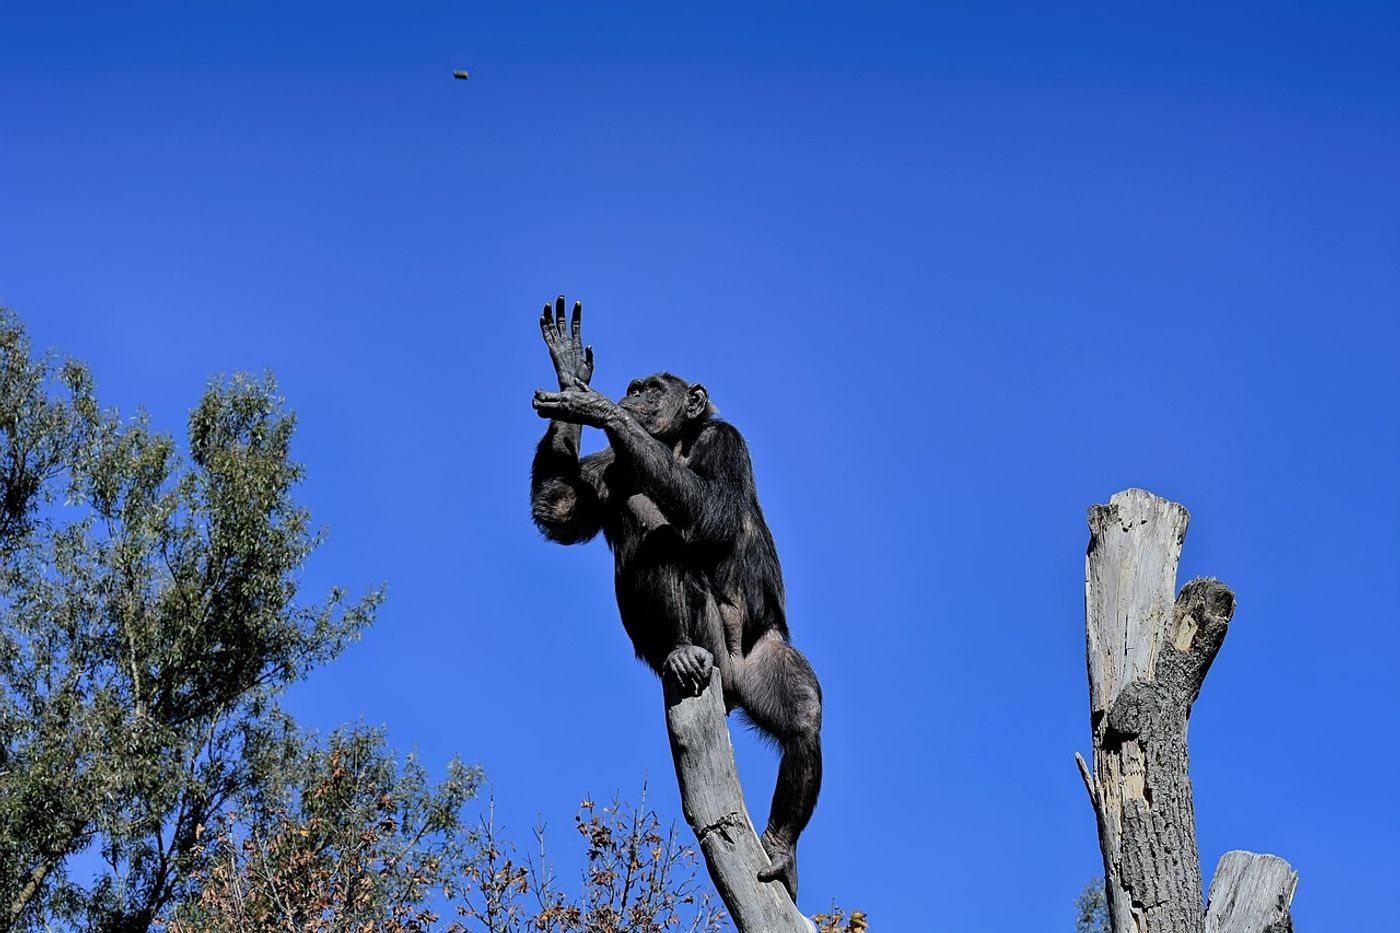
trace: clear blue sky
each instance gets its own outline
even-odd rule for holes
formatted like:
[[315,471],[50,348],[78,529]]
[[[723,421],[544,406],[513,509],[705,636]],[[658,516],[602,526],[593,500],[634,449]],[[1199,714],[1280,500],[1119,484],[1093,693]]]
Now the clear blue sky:
[[[1090,809],[1071,757],[1089,746],[1081,609],[1086,507],[1132,485],[1182,501],[1193,513],[1181,575],[1216,574],[1238,591],[1239,613],[1195,711],[1191,745],[1203,863],[1234,847],[1281,853],[1303,873],[1295,908],[1301,930],[1377,929],[1375,894],[1400,877],[1396,715],[1400,294],[1400,10],[1393,5],[1204,4],[1141,12],[1118,5],[416,4],[7,4],[0,16],[0,300],[20,311],[37,341],[89,361],[106,401],[178,432],[211,373],[271,368],[301,419],[296,451],[310,473],[301,496],[332,534],[307,574],[309,586],[390,584],[381,622],[362,643],[292,693],[292,708],[319,729],[363,717],[439,766],[454,751],[485,766],[496,783],[498,813],[522,841],[539,812],[566,848],[573,805],[584,794],[633,793],[647,773],[663,815],[679,816],[656,683],[635,660],[616,616],[604,544],[566,550],[540,540],[528,518],[527,470],[541,424],[528,400],[552,375],[534,318],[556,292],[583,297],[602,391],[662,367],[707,383],[721,411],[749,437],[762,499],[785,565],[792,630],[826,688],[826,791],[801,850],[803,908],[839,901],[869,910],[878,930],[1069,931],[1073,896],[1100,868]],[[753,809],[764,815],[776,764],[768,750],[741,736],[740,760]]]

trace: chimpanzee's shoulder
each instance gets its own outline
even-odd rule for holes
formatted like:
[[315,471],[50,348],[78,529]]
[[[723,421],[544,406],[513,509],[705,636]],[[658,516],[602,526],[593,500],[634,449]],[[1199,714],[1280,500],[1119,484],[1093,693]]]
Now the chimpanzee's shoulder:
[[698,436],[695,445],[697,452],[701,450],[720,456],[728,454],[747,453],[747,445],[740,431],[729,422],[718,419],[710,419],[705,425]]

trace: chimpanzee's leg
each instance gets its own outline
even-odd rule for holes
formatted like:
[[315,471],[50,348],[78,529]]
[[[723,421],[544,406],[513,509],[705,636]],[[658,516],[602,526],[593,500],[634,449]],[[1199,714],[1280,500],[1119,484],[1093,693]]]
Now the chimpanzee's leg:
[[781,880],[796,903],[797,890],[796,843],[813,812],[820,788],[822,772],[820,733],[822,715],[820,685],[807,659],[776,633],[762,636],[746,656],[734,660],[733,680],[740,705],[755,725],[775,738],[783,749],[767,827],[760,838],[772,864],[758,875],[761,881]]

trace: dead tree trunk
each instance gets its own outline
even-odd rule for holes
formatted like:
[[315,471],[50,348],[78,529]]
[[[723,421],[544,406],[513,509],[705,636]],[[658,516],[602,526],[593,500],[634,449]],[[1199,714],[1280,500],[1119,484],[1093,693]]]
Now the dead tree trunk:
[[1086,628],[1094,770],[1076,755],[1095,811],[1104,864],[1108,908],[1114,933],[1284,933],[1292,928],[1288,909],[1298,877],[1282,859],[1234,851],[1222,858],[1211,887],[1209,916],[1203,904],[1187,746],[1187,725],[1191,708],[1224,638],[1235,607],[1234,594],[1218,580],[1201,578],[1187,584],[1173,603],[1177,566],[1189,518],[1184,507],[1132,488],[1089,510],[1091,540],[1086,560]]
[[800,914],[780,882],[760,882],[756,874],[769,863],[745,807],[728,729],[719,672],[715,670],[707,687],[699,696],[683,695],[667,678],[665,684],[666,717],[685,818],[695,833],[711,877],[738,933],[811,933],[815,927]]

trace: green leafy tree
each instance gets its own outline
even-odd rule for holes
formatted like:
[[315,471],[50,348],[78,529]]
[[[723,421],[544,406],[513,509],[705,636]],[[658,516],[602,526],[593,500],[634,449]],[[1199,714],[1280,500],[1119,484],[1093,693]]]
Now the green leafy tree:
[[1076,914],[1075,927],[1076,933],[1111,933],[1104,882],[1103,878],[1096,878],[1086,884],[1075,902]]
[[196,852],[200,860],[190,895],[174,908],[168,922],[169,933],[243,933],[292,930],[308,933],[360,930],[396,933],[430,929],[437,919],[437,893],[450,889],[467,870],[471,834],[463,821],[463,805],[476,794],[481,772],[452,761],[444,781],[434,785],[414,755],[400,762],[386,749],[383,731],[358,728],[337,730],[324,745],[310,743],[288,772],[285,797],[266,796],[220,815],[215,826],[198,833],[203,839]]
[[[381,593],[348,602],[340,590],[311,605],[298,598],[297,573],[320,540],[291,494],[303,471],[288,453],[295,424],[271,380],[241,377],[211,385],[189,418],[187,452],[150,426],[145,414],[126,420],[98,405],[91,375],[81,364],[35,355],[16,315],[0,309],[0,912],[0,927],[27,931],[54,922],[100,931],[146,931],[165,908],[184,895],[206,857],[198,836],[226,806],[281,793],[303,740],[276,702],[277,692],[335,656],[372,621]],[[81,883],[65,870],[74,855],[97,854],[105,867],[91,883]]]

